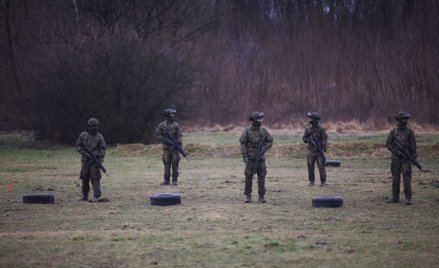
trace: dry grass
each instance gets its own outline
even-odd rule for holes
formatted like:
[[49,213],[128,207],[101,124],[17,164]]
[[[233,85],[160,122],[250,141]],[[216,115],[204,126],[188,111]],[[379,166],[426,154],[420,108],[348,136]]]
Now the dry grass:
[[[243,164],[237,155],[237,133],[190,133],[185,136],[187,149],[191,151],[190,162],[181,161],[181,184],[177,186],[159,186],[162,177],[161,148],[157,145],[120,145],[109,150],[105,163],[111,177],[102,179],[104,195],[110,199],[109,203],[90,204],[76,201],[80,196],[78,155],[70,147],[45,150],[18,149],[14,147],[0,146],[0,181],[3,186],[0,190],[0,261],[2,267],[275,267],[436,267],[438,262],[439,241],[438,186],[437,135],[419,136],[420,161],[431,172],[423,173],[413,170],[414,205],[410,207],[400,204],[385,205],[385,196],[390,195],[389,163],[379,143],[383,136],[350,136],[332,137],[331,156],[342,161],[342,168],[327,168],[329,187],[308,187],[305,160],[301,157],[304,146],[300,143],[300,135],[275,135],[275,144],[268,157],[267,204],[243,204]],[[54,189],[56,203],[52,205],[28,205],[17,202],[24,192]],[[163,207],[149,206],[149,196],[156,193],[173,191],[182,193],[182,205]],[[344,207],[335,209],[319,209],[311,207],[311,197],[316,195],[342,195],[345,201]],[[12,190],[6,190],[7,179],[12,181]],[[227,150],[233,148],[233,154],[224,154]],[[377,158],[368,157],[375,153]]]
[[[389,130],[396,126],[394,123],[383,122],[372,120],[361,122],[357,120],[350,121],[322,121],[323,126],[329,133],[350,133],[354,134],[367,133],[375,134],[379,133],[383,133],[387,134]],[[223,125],[198,122],[192,122],[188,125],[185,125],[184,130],[187,132],[224,132],[241,133],[243,129],[250,124],[247,122],[243,122],[236,124]],[[302,119],[298,119],[293,122],[287,123],[280,123],[270,124],[268,117],[265,124],[274,134],[293,133],[302,133],[309,121]],[[424,124],[420,124],[412,120],[409,124],[412,129],[417,133],[439,133],[439,125]]]

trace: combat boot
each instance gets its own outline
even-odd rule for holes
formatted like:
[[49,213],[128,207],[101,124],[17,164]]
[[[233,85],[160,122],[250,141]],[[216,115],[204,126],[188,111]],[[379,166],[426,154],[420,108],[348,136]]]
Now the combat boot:
[[399,202],[399,198],[395,197],[389,198],[388,196],[387,199],[386,203],[398,203]]
[[412,205],[411,198],[406,198],[405,204],[408,205]]
[[246,194],[245,203],[250,203],[252,201],[251,196],[249,193],[247,196]]
[[259,200],[258,198],[259,203],[264,203],[267,201],[264,199],[264,195],[259,195]]
[[88,201],[88,194],[83,194],[82,198],[77,201]]

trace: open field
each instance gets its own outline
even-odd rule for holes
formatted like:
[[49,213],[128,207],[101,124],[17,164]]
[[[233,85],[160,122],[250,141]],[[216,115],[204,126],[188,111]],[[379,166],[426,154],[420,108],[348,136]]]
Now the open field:
[[[267,158],[267,204],[243,204],[243,164],[238,152],[238,132],[191,132],[184,136],[185,145],[190,154],[190,163],[182,158],[180,186],[160,186],[162,175],[161,150],[158,145],[122,145],[108,149],[105,165],[111,177],[103,175],[102,184],[104,194],[111,202],[92,204],[80,202],[79,157],[73,147],[53,146],[46,148],[19,147],[24,141],[14,137],[0,138],[0,267],[437,267],[439,260],[439,134],[423,134],[418,136],[419,162],[430,172],[422,173],[414,167],[413,178],[414,204],[408,207],[403,204],[385,204],[385,197],[390,195],[391,183],[388,153],[383,146],[386,134],[350,135],[330,135],[329,159],[342,160],[341,168],[327,168],[328,187],[308,187],[304,145],[301,141],[301,133],[290,134],[279,131],[274,133],[275,143]],[[55,205],[21,204],[21,195],[26,192],[54,190]],[[149,195],[163,192],[181,192],[182,205],[165,207],[150,206]],[[311,197],[316,195],[342,195],[345,202],[344,207],[332,209],[311,207]],[[6,189],[9,180],[13,188]]]

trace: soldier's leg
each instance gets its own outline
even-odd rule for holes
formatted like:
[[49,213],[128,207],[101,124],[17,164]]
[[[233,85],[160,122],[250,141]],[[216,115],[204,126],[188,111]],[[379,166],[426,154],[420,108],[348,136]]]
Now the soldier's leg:
[[316,158],[315,158],[313,153],[309,151],[308,150],[307,162],[308,172],[308,176],[310,183],[310,184],[314,184],[315,179],[315,175],[314,171]]
[[179,165],[180,157],[177,150],[173,150],[172,155],[172,179],[173,183],[176,183],[178,179],[179,173]]
[[244,174],[245,176],[245,189],[244,194],[247,195],[251,195],[252,191],[252,182],[253,174],[254,162],[250,160],[249,160],[246,165]]
[[405,161],[402,165],[402,171],[404,188],[404,192],[406,200],[409,204],[410,203],[412,196],[412,189],[411,185],[412,175],[412,169],[411,164],[409,161]]
[[90,171],[90,175],[91,181],[93,188],[93,197],[96,199],[98,199],[102,194],[100,186],[101,172],[101,170],[97,167],[94,165],[92,165]]
[[392,201],[396,202],[399,201],[400,187],[401,167],[401,160],[396,159],[392,159],[391,162],[392,183]]
[[320,179],[320,180],[323,185],[326,181],[326,177],[327,177],[326,173],[325,164],[326,164],[322,156],[318,155],[317,158],[317,163],[319,171]]
[[267,172],[266,168],[265,161],[261,161],[258,166],[257,170],[258,180],[258,191],[259,197],[258,201],[261,203],[265,203],[266,201],[264,197],[264,196],[266,192],[265,183],[265,179]]
[[164,183],[167,184],[165,183],[169,184],[171,171],[172,155],[171,156],[172,151],[168,149],[169,150],[163,150],[163,155],[162,159],[164,164]]
[[265,179],[267,172],[266,168],[265,161],[261,161],[258,166],[257,168],[258,182],[258,194],[263,196],[266,192],[265,183]]
[[89,166],[85,163],[81,163],[81,167],[80,178],[82,182],[82,194],[83,196],[81,200],[86,201],[88,200],[88,196],[90,191],[90,184],[89,186],[90,180],[90,170]]

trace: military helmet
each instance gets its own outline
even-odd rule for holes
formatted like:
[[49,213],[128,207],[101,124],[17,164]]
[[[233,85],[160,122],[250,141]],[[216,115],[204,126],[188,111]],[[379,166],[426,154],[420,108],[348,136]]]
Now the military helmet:
[[94,118],[90,118],[87,122],[87,125],[90,126],[98,126],[99,124],[99,123],[98,119]]
[[320,116],[319,113],[315,112],[308,112],[307,115],[311,120],[320,120]]
[[249,117],[249,121],[252,121],[256,119],[264,117],[264,113],[262,112],[253,112]]
[[174,109],[167,109],[163,112],[164,116],[168,117],[166,116],[169,116],[171,114],[176,114],[176,110]]
[[399,112],[395,117],[395,120],[398,121],[402,119],[409,119],[411,115],[409,114],[411,113],[407,112],[401,111],[403,112]]

